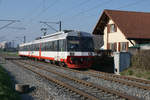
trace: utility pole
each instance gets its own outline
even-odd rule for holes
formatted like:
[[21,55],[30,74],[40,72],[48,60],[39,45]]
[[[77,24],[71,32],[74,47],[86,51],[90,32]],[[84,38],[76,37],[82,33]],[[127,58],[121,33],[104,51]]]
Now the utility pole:
[[9,22],[9,23],[1,27],[0,26],[0,30],[3,29],[16,22],[20,22],[20,20],[0,20],[1,21],[5,22]]
[[26,43],[26,36],[22,36],[24,37],[15,37],[21,41],[21,42]]
[[26,43],[26,36],[24,36],[24,43]]
[[59,21],[59,31],[61,31],[61,21]]
[[12,48],[14,48],[15,44],[15,40],[12,40]]

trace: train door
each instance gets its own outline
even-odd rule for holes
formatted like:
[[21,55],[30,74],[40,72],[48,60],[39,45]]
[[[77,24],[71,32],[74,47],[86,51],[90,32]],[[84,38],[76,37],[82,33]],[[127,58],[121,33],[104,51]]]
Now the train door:
[[42,44],[40,42],[39,47],[39,60],[41,57],[41,50]]
[[59,61],[62,61],[63,62],[65,58],[66,52],[65,53],[66,49],[66,40],[64,39],[60,40],[59,40],[58,44],[59,42],[59,47],[58,51]]
[[60,58],[59,51],[59,40],[57,40],[57,60],[58,62]]

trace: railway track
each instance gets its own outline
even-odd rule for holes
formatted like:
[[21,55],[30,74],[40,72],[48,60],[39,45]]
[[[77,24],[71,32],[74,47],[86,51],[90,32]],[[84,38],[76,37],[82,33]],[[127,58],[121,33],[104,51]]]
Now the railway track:
[[[115,82],[129,86],[135,87],[145,90],[150,90],[150,81],[141,79],[134,78],[130,77],[117,75],[103,72],[96,71],[89,69],[86,71],[82,71],[71,69],[70,69],[63,67],[59,67],[54,65],[55,67],[60,69],[60,68],[62,69],[71,71],[76,73],[87,74],[92,76],[95,77],[109,81]],[[48,65],[50,65],[43,62],[39,62],[48,66]]]
[[90,74],[94,73],[98,74],[96,75],[102,74],[107,76],[110,77],[118,79],[129,80],[134,82],[148,84],[150,87],[150,81],[148,80],[140,79],[126,76],[122,76],[109,73],[102,72],[93,70],[90,69],[88,73],[92,73]]
[[[51,66],[53,70],[54,68],[57,69],[61,69],[66,71],[67,72],[71,72],[83,74],[94,77],[101,79],[99,80],[103,79],[107,81],[108,81],[121,84],[131,87],[133,87],[137,88],[142,89],[143,92],[144,90],[148,91],[150,90],[150,86],[149,81],[141,79],[134,78],[130,77],[123,76],[111,74],[109,72],[109,74],[107,73],[96,71],[90,69],[85,71],[74,70],[63,67],[60,67],[55,65],[50,65],[52,64],[42,62],[36,61],[31,60],[30,62],[34,65],[36,63],[40,64],[42,67],[47,66],[49,69],[50,67],[48,66]],[[142,95],[142,98],[145,98],[146,94],[148,97],[146,97],[146,100],[150,100],[149,99],[148,93],[144,94],[145,95],[141,94],[137,94],[135,91],[135,93],[131,95],[136,96],[140,98],[141,98]],[[127,92],[123,92],[123,93],[127,93],[129,95],[131,94]],[[26,63],[29,63],[27,60]],[[119,90],[117,89],[117,91],[121,91]],[[119,83],[118,81],[119,79]],[[109,88],[108,86],[107,88]],[[59,73],[59,70],[58,71]]]
[[[89,71],[84,71],[84,72],[82,71],[74,70],[62,67],[61,68],[63,69],[75,72],[86,74],[90,74],[90,75],[98,78],[102,78],[102,79],[111,81],[116,82],[130,86],[132,86],[140,88],[146,90],[150,90],[150,81],[142,79],[135,78],[131,77],[123,76],[113,74],[102,72],[89,69],[87,70]],[[48,65],[48,64],[41,62],[40,63],[46,64],[44,65]],[[55,67],[60,68],[60,67],[54,65]]]
[[[129,96],[129,95],[123,93],[121,93],[117,91],[112,90],[102,87],[89,82],[85,81],[73,77],[70,77],[71,76],[51,70],[49,70],[43,67],[38,65],[29,64],[29,63],[27,64],[27,63],[23,63],[23,62],[17,62],[17,61],[13,61],[13,63],[14,63],[20,66],[23,66],[25,68],[41,76],[41,77],[44,77],[46,79],[66,88],[66,89],[69,89],[70,92],[74,92],[84,98],[84,99],[90,99],[90,100],[100,100],[105,98],[106,99],[107,98],[108,100],[111,100],[111,99],[114,100],[115,99],[115,100],[138,100],[138,98],[133,96]],[[57,79],[52,77],[50,77],[51,76],[45,75],[43,73],[41,73],[41,71],[46,71],[46,72],[53,73],[54,75],[57,75]],[[66,82],[66,81],[64,82],[64,80],[57,80],[57,79],[62,79],[62,78],[66,80],[69,80],[69,83]],[[35,71],[35,69],[37,69],[37,68],[40,69],[40,72],[39,71]],[[80,88],[77,87],[80,85]],[[70,85],[70,83],[74,83]],[[61,78],[58,78],[58,77],[61,77]],[[33,66],[35,67],[33,68]],[[75,86],[74,84],[76,84]],[[29,67],[29,66],[31,66]],[[82,87],[82,88],[81,88]],[[86,90],[86,91],[85,91]]]

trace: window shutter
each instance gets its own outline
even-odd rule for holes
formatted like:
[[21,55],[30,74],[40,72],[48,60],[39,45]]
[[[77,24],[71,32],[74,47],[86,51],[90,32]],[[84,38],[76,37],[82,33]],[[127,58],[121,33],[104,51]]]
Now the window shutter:
[[114,23],[115,27],[114,26],[115,30],[113,31],[117,32],[117,25],[115,24]]
[[128,51],[129,43],[128,41],[126,44],[126,51]]
[[107,44],[107,50],[111,49],[110,48],[110,44],[108,42]]
[[117,50],[117,43],[114,43],[114,48],[116,52]]
[[108,24],[107,27],[107,33],[110,33],[110,24]]
[[118,46],[118,50],[120,53],[120,48],[121,46],[119,41]]

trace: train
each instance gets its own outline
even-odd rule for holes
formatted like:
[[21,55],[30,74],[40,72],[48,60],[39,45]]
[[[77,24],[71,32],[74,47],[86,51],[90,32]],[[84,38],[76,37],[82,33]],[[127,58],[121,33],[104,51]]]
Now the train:
[[80,31],[70,30],[63,30],[65,31],[60,31],[55,33],[44,36],[42,36],[35,40],[30,42],[20,44],[19,46],[19,50],[18,52],[19,56],[23,57],[34,58],[36,59],[49,61],[50,63],[54,64],[54,63],[62,66],[66,66],[69,68],[90,68],[92,64],[92,59],[94,56],[94,44],[92,36],[92,34],[90,33]]

